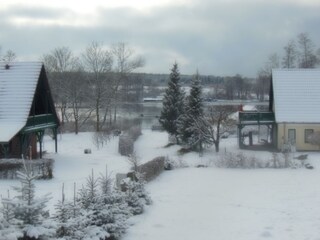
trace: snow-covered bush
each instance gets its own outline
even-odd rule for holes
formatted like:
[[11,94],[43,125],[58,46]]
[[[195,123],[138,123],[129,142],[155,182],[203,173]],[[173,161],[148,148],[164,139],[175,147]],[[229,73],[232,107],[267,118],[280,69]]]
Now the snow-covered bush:
[[174,161],[170,158],[167,156],[165,158],[164,165],[164,169],[167,170],[172,170],[174,167]]
[[[49,179],[53,178],[53,163],[54,163],[53,159],[38,159],[36,160],[28,160],[28,167],[30,171],[37,175],[37,179]],[[0,159],[0,179],[16,179],[17,177],[17,171],[24,171],[24,164],[23,159]]]
[[118,149],[120,154],[124,156],[128,156],[134,152],[134,143],[133,139],[129,136],[128,136],[123,135],[119,137],[119,144]]
[[122,185],[125,190],[125,199],[129,207],[131,213],[134,215],[142,214],[144,210],[144,206],[146,205],[150,205],[152,201],[149,195],[145,189],[145,181],[142,175],[137,172],[135,172],[136,180],[129,178],[122,180]]
[[119,143],[118,150],[121,155],[126,156],[133,154],[134,150],[134,143],[142,133],[141,130],[141,126],[132,126],[124,133],[126,134],[121,135],[119,139]]
[[128,135],[134,140],[132,141],[136,141],[141,134],[142,136],[141,126],[134,126],[130,128],[128,132]]
[[221,154],[216,162],[216,166],[218,167],[233,168],[259,168],[264,167],[264,163],[260,161],[256,157],[252,156],[248,156],[241,152],[234,153],[232,152],[226,152]]
[[157,157],[150,161],[138,166],[138,172],[142,173],[144,177],[145,180],[149,182],[150,181],[159,175],[163,172],[164,168],[165,157]]
[[267,159],[259,159],[254,156],[247,155],[242,152],[226,152],[221,154],[215,163],[216,167],[233,168],[251,168],[249,169],[256,168],[297,168],[302,166],[301,162],[296,160],[292,157],[291,153],[286,152],[280,153],[272,153],[271,158]]
[[294,159],[293,156],[294,155],[290,152],[286,151],[285,152],[277,153],[272,153],[272,157],[270,160],[266,165],[266,167],[277,168],[300,168],[304,166],[304,162],[298,159]]

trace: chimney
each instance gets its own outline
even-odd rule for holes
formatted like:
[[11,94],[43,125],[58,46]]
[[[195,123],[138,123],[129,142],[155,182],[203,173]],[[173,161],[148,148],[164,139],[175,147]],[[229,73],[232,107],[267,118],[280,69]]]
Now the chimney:
[[10,69],[10,65],[8,64],[6,64],[5,67],[6,70],[9,70]]

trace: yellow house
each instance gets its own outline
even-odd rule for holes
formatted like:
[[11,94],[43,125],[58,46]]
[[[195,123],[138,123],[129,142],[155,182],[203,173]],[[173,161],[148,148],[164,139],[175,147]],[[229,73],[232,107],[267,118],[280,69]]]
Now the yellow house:
[[275,114],[276,130],[275,132],[277,141],[276,142],[276,147],[280,150],[290,145],[294,146],[299,151],[319,150],[319,147],[310,143],[308,137],[313,133],[320,130],[320,69],[275,69],[272,73],[272,88],[273,92],[272,105],[272,110]]
[[[281,150],[292,148],[298,151],[308,151],[319,150],[319,146],[313,145],[309,142],[309,136],[313,133],[320,130],[320,69],[273,69],[272,76],[269,100],[269,111],[265,112],[253,112],[243,111],[239,112],[239,121],[238,125],[239,141],[239,148],[247,148],[243,141],[243,134],[242,129],[247,126],[253,125],[260,126],[265,125],[269,130],[270,141],[267,143],[269,147]],[[251,145],[253,145],[251,139]]]

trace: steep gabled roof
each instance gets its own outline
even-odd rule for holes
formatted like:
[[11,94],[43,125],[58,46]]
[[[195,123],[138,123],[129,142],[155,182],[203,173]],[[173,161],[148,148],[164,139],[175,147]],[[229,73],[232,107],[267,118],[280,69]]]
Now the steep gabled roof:
[[274,98],[274,109],[276,122],[307,123],[320,123],[320,113],[319,109],[320,103],[320,69],[276,69],[272,71],[272,82]]
[[0,61],[0,142],[7,142],[19,132],[25,125],[27,121],[40,74],[43,64],[40,62],[12,62],[7,65],[6,63]]

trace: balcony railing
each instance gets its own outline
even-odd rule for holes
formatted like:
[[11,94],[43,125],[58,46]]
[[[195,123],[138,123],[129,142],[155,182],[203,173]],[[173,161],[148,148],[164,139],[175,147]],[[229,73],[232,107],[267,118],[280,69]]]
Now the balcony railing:
[[47,128],[53,128],[58,126],[57,120],[56,119],[53,114],[44,114],[40,115],[37,115],[28,117],[27,123],[25,127],[24,127],[22,131],[26,133],[27,132],[31,132],[41,130],[43,130]]
[[242,111],[244,112],[239,112],[239,122],[240,124],[246,122],[255,122],[260,123],[267,122],[275,122],[275,117],[273,112],[266,112],[248,111]]

